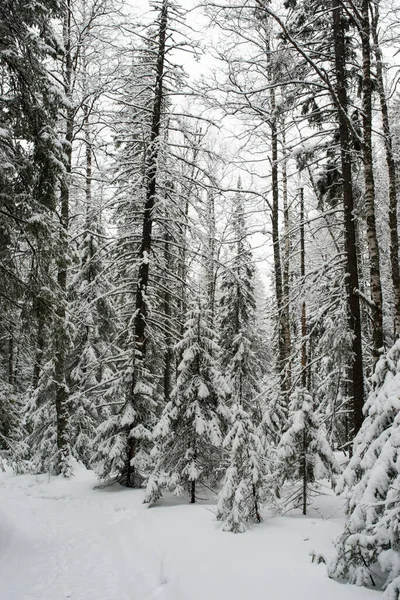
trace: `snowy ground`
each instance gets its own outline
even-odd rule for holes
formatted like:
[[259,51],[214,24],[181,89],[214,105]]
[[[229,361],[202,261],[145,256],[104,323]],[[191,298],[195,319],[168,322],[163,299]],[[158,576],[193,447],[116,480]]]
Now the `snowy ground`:
[[92,473],[80,469],[69,482],[58,478],[23,476],[0,473],[0,600],[151,600],[380,600],[382,593],[333,582],[327,577],[325,566],[311,563],[310,553],[315,552],[329,556],[332,552],[332,539],[340,532],[343,522],[342,508],[343,500],[330,496],[320,497],[307,517],[295,514],[277,518],[269,518],[245,534],[236,535],[222,532],[214,519],[212,503],[188,505],[182,500],[168,498],[151,510],[142,504],[143,492],[119,488],[94,490],[96,479]]

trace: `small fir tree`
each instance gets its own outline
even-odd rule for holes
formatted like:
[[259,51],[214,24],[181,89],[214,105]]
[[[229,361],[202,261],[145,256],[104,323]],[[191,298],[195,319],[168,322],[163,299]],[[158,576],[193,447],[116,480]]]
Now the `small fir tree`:
[[196,485],[208,481],[209,477],[215,474],[221,459],[221,451],[223,422],[227,415],[224,399],[228,390],[226,383],[219,370],[214,356],[218,353],[219,347],[215,340],[215,334],[208,324],[209,312],[206,308],[205,302],[201,300],[188,312],[183,339],[176,346],[176,350],[183,357],[179,365],[177,381],[171,396],[154,431],[156,446],[154,451],[155,465],[147,485],[145,501],[152,505],[161,497],[163,488],[181,496],[185,489],[189,490],[191,504],[196,501]]
[[113,412],[98,426],[94,446],[97,450],[92,460],[100,480],[105,485],[110,485],[117,482],[127,487],[141,487],[145,473],[149,468],[152,437],[151,430],[156,422],[156,413],[157,403],[154,397],[154,387],[152,383],[152,377],[142,362],[137,360],[130,368],[122,366],[124,376],[116,381],[109,396],[113,398],[122,398],[122,407],[117,411]]
[[255,316],[256,302],[254,296],[254,268],[251,251],[247,239],[247,232],[242,194],[238,191],[234,198],[232,226],[234,237],[232,267],[223,273],[220,294],[219,311],[221,359],[231,390],[229,401],[231,408],[229,429],[223,444],[229,453],[227,468],[218,501],[217,519],[223,521],[223,529],[237,533],[245,531],[248,522],[261,522],[260,511],[265,480],[265,465],[264,454],[258,431],[261,417],[256,400],[260,393],[261,370],[254,350],[255,342],[258,338],[255,328]]
[[42,366],[37,386],[30,394],[26,407],[25,422],[28,433],[26,441],[29,450],[27,468],[35,473],[61,474],[65,476],[71,475],[72,471],[70,453],[62,459],[63,471],[59,472],[60,458],[57,431],[57,418],[54,397],[56,384],[54,378],[55,369],[54,360],[50,360]]
[[26,453],[26,444],[24,440],[26,433],[22,424],[23,408],[23,403],[21,394],[15,391],[11,385],[5,382],[0,380],[0,453],[13,465],[14,469],[19,470],[21,461]]
[[310,497],[316,490],[316,484],[317,480],[339,472],[339,468],[332,450],[328,443],[326,431],[320,415],[313,407],[313,400],[306,388],[297,388],[294,393],[289,408],[289,428],[283,435],[277,449],[278,473],[281,486],[287,481],[293,483],[294,487],[289,496],[284,499],[283,504],[287,509],[301,507],[304,515],[306,515]]
[[264,476],[265,464],[263,460],[264,455],[263,448],[257,430],[248,413],[239,403],[232,407],[231,414],[231,426],[223,444],[229,451],[228,465],[218,500],[217,513],[217,519],[223,521],[223,530],[235,533],[245,532],[248,522],[261,522],[260,510],[264,495]]
[[90,467],[93,450],[93,444],[101,417],[98,406],[104,403],[104,390],[115,376],[115,355],[120,351],[116,346],[115,338],[117,331],[117,314],[111,298],[111,283],[106,261],[105,250],[100,241],[106,237],[99,218],[93,208],[87,211],[86,225],[78,252],[78,262],[76,272],[70,283],[71,312],[74,325],[73,346],[69,361],[70,381],[70,413],[71,447],[74,457]]
[[330,577],[345,579],[356,585],[377,586],[385,589],[384,600],[398,600],[400,592],[400,548],[398,540],[399,522],[400,460],[400,342],[398,339],[391,350],[378,361],[372,380],[374,387],[364,407],[365,419],[361,428],[354,441],[353,455],[339,482],[338,492],[348,491],[348,509],[350,517],[343,532],[336,541],[336,555],[329,568]]

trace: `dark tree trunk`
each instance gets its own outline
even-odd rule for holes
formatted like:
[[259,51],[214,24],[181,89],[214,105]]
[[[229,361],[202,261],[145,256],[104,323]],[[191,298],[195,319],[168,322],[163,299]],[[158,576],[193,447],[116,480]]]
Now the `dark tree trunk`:
[[[55,357],[56,407],[57,423],[58,473],[65,473],[68,468],[69,448],[69,429],[68,425],[69,417],[69,397],[66,379],[67,359],[66,308],[67,278],[68,235],[69,221],[69,203],[72,163],[72,150],[74,119],[74,109],[69,107],[66,112],[66,143],[64,151],[65,157],[65,173],[61,183],[60,200],[61,204],[59,262],[57,280],[60,298],[57,305],[55,325],[56,329],[55,336],[56,342]],[[71,1],[67,0],[64,18],[64,45],[65,49],[64,72],[64,90],[66,97],[71,100],[73,67],[71,49]]]
[[308,471],[307,458],[308,444],[306,431],[305,427],[303,431],[302,448],[302,468],[303,472],[302,491],[302,509],[303,515],[307,515],[307,499]]
[[[280,243],[279,228],[279,184],[278,161],[278,131],[276,115],[276,105],[275,90],[272,86],[270,93],[270,103],[271,159],[272,202],[271,222],[272,224],[272,234],[274,265],[275,291],[278,316],[278,368],[280,376],[280,387],[283,400],[287,406],[289,399],[288,397],[290,388],[288,377],[288,358],[286,352],[285,336],[287,311],[287,307],[284,306],[284,300]],[[270,64],[269,73],[270,82],[274,80],[272,67]],[[270,57],[269,48],[267,48],[267,56]]]
[[[164,365],[164,374],[163,378],[164,398],[165,402],[169,402],[172,385],[173,348],[173,341],[170,331],[172,326],[171,319],[172,315],[171,298],[171,293],[169,287],[169,280],[167,279],[165,283],[164,300],[165,330],[165,342]],[[171,235],[167,230],[165,233],[164,246],[164,258],[167,274],[169,274],[171,270],[171,263],[170,245]]]
[[213,190],[207,190],[207,229],[208,243],[207,250],[208,256],[205,257],[206,265],[206,284],[208,305],[210,312],[210,322],[212,327],[214,325],[215,305],[215,256],[216,234],[215,211],[215,200]]
[[352,338],[352,352],[351,365],[349,371],[349,393],[352,402],[353,426],[353,434],[357,433],[363,421],[363,371],[360,308],[359,298],[357,294],[359,283],[354,214],[354,204],[352,182],[351,148],[347,110],[348,104],[346,86],[345,41],[342,12],[340,0],[332,0],[333,30],[337,95],[337,107],[339,126],[343,194],[345,251],[346,259],[346,284],[348,308],[348,325]]
[[34,391],[37,388],[41,371],[43,359],[43,355],[45,344],[45,335],[44,330],[45,324],[43,315],[39,314],[38,319],[35,350],[35,355],[33,371],[32,378],[32,387]]
[[[128,401],[135,407],[135,393],[136,383],[139,379],[139,373],[142,369],[146,348],[147,289],[148,289],[150,260],[152,252],[152,234],[157,188],[157,166],[159,151],[162,110],[162,105],[164,96],[163,89],[164,66],[169,0],[163,0],[160,16],[156,65],[156,74],[149,146],[145,162],[146,166],[146,189],[141,244],[139,254],[140,259],[136,292],[134,328],[134,352],[132,376]],[[136,450],[136,441],[130,437],[128,432],[128,442],[126,464],[126,469],[121,483],[133,488],[136,484],[134,461]]]
[[8,381],[11,386],[13,386],[15,382],[15,369],[14,371],[15,363],[15,348],[14,337],[12,332],[10,332],[8,338]]
[[[302,303],[301,324],[301,333],[302,337],[301,348],[301,384],[304,389],[307,385],[307,322],[306,303],[304,298]],[[300,190],[300,263],[300,273],[303,289],[305,291],[305,235],[304,212],[304,190],[302,187]]]
[[154,219],[154,209],[156,197],[157,177],[157,163],[159,148],[163,95],[164,60],[168,14],[168,0],[163,0],[160,17],[159,40],[156,68],[156,76],[149,148],[146,163],[146,191],[141,245],[140,250],[140,260],[136,298],[136,317],[134,322],[136,351],[143,357],[145,350],[146,334],[146,321],[147,309],[146,296],[149,279],[149,263],[152,251],[152,231]]
[[[279,229],[279,191],[278,168],[278,135],[276,119],[272,116],[271,129],[272,165],[271,169],[272,185],[272,213],[271,217],[272,225],[272,233],[274,264],[275,288],[278,316],[278,341],[279,363],[281,393],[287,404],[289,391],[287,365],[286,349],[284,333],[286,312],[283,303],[283,293],[282,272]],[[273,89],[270,94],[273,97],[271,111],[273,113],[275,109],[275,95]]]
[[284,352],[286,364],[287,384],[287,389],[290,390],[291,386],[291,366],[290,362],[291,350],[290,315],[290,283],[289,279],[290,275],[290,229],[288,199],[287,172],[287,158],[285,129],[285,122],[282,125],[282,145],[283,151],[282,174],[282,194],[283,206],[284,228],[284,244],[283,263],[282,276],[283,280],[282,291],[282,309],[283,313],[282,324],[282,329],[283,341],[285,348]]
[[190,483],[190,503],[193,503],[193,505],[196,501],[196,484],[195,480],[192,480]]

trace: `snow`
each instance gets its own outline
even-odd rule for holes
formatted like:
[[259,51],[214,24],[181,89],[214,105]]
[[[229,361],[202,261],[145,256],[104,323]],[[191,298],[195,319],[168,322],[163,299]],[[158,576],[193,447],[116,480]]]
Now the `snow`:
[[311,554],[328,556],[333,554],[332,539],[343,529],[343,499],[327,495],[319,497],[307,518],[297,512],[281,517],[266,516],[263,522],[243,534],[224,533],[215,519],[215,505],[213,500],[190,506],[186,495],[179,499],[168,493],[153,509],[142,504],[144,491],[118,487],[95,489],[96,479],[93,473],[78,467],[71,479],[0,473],[0,597],[5,600],[147,600],[280,600],[379,600],[382,593],[333,581],[328,578],[325,565],[311,562]]

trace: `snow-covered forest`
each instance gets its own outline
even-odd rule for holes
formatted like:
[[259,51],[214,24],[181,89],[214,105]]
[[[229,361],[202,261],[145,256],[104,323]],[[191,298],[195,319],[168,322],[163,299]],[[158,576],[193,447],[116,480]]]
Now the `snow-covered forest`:
[[7,600],[147,600],[262,600],[266,599],[400,600],[400,285],[398,199],[400,195],[400,97],[399,93],[400,5],[396,0],[90,0],[0,0],[0,596]]

